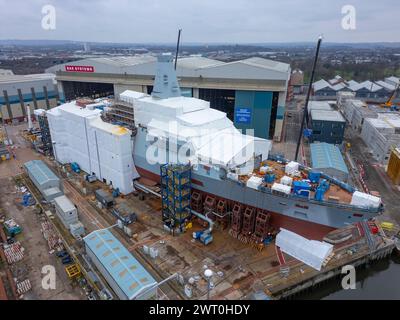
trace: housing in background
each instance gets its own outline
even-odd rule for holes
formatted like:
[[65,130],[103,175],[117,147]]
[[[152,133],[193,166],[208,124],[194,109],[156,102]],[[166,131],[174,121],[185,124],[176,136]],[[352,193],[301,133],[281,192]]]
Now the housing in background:
[[332,144],[341,144],[343,141],[346,123],[346,122],[342,115],[338,111],[332,110],[315,110],[311,110],[312,134],[311,138],[312,142],[324,142]]
[[311,160],[312,168],[345,182],[347,182],[349,177],[349,172],[339,148],[333,144],[323,143],[310,143]]
[[51,201],[60,196],[63,195],[63,191],[62,184],[60,180],[46,164],[41,160],[31,160],[33,161],[25,162],[24,166],[29,176],[32,181],[42,194],[46,201]]
[[[210,102],[210,107],[227,113],[228,118],[234,122],[236,127],[240,129],[254,129],[254,136],[280,141],[281,137],[289,80],[291,73],[290,65],[262,58],[255,57],[228,63],[199,56],[181,57],[177,62],[177,73],[182,95],[202,99]],[[111,95],[117,96],[126,90],[131,90],[148,94],[152,93],[157,58],[152,55],[142,56],[91,58],[58,65],[49,68],[45,71],[56,74],[57,83],[61,101],[68,101],[83,96],[87,96],[95,98]]]
[[157,282],[108,229],[100,229],[93,232],[83,238],[85,245],[86,253],[96,267],[101,273],[120,300],[131,300],[136,298],[145,300],[150,299],[155,296],[156,292],[155,286]]
[[[0,75],[0,112],[2,119],[6,122],[20,122],[27,119],[26,105],[30,105],[31,111],[37,109],[49,109],[57,105],[58,95],[54,74],[31,74],[29,75]],[[31,112],[32,118],[33,116],[33,112]]]

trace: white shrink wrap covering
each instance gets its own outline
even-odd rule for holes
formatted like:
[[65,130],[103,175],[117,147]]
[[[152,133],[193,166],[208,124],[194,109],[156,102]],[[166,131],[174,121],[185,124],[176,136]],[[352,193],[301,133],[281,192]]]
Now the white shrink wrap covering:
[[288,176],[283,176],[280,181],[280,183],[284,185],[291,186],[293,181],[293,178]]
[[261,177],[253,176],[249,178],[246,185],[247,187],[255,189],[259,189],[257,188],[263,183],[263,179]]
[[298,260],[306,264],[319,271],[321,270],[324,260],[332,253],[333,249],[333,245],[329,244],[325,242],[310,240],[288,230],[281,228],[279,232],[276,237],[276,245],[284,252],[292,256]]
[[370,208],[369,207],[377,208],[381,204],[381,200],[379,197],[373,196],[369,194],[358,191],[355,191],[352,196],[351,205]]
[[270,168],[267,166],[261,166],[259,171],[260,171],[261,174],[265,174],[265,173],[269,172]]
[[299,163],[292,161],[288,163],[285,167],[285,173],[291,175],[295,174],[298,171],[299,167]]
[[273,191],[277,191],[282,193],[289,194],[291,193],[291,187],[283,184],[278,183],[274,183],[271,188]]

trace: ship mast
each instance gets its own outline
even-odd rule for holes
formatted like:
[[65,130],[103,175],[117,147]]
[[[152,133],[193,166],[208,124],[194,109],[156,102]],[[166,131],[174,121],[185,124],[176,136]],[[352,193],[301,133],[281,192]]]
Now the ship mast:
[[180,41],[181,33],[182,29],[179,29],[178,32],[178,36],[176,50],[176,54],[175,58],[174,69],[176,70],[177,65],[177,61],[179,52]]

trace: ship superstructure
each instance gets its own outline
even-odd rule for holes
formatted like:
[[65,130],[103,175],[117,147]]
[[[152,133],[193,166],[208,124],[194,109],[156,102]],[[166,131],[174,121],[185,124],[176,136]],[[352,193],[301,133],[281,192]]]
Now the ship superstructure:
[[106,107],[103,114],[97,109],[91,110],[81,108],[72,102],[48,111],[49,124],[55,150],[55,157],[62,163],[77,161],[84,170],[117,187],[124,193],[129,193],[134,187],[132,180],[143,177],[160,183],[161,167],[166,164],[190,165],[191,196],[192,208],[224,224],[232,223],[233,233],[241,232],[258,234],[262,238],[264,230],[254,230],[254,220],[259,219],[276,227],[281,227],[318,240],[333,229],[372,218],[382,212],[383,208],[380,198],[359,191],[343,182],[295,162],[271,154],[272,141],[252,136],[250,132],[243,133],[237,129],[225,113],[211,108],[209,102],[195,98],[181,96],[170,53],[159,56],[153,95],[127,90],[121,93],[113,106]]
[[269,212],[272,216],[271,223],[305,235],[318,238],[334,228],[374,217],[384,209],[379,198],[359,191],[347,184],[295,162],[271,155],[271,141],[243,134],[236,129],[225,113],[211,108],[208,102],[199,99],[179,96],[179,87],[173,67],[171,55],[163,55],[160,59],[153,92],[151,96],[129,90],[122,93],[119,99],[132,104],[137,131],[134,141],[134,163],[140,175],[160,182],[160,165],[167,163],[192,164],[192,189],[204,199],[208,196],[222,201],[230,208],[239,203],[244,212],[247,208]]

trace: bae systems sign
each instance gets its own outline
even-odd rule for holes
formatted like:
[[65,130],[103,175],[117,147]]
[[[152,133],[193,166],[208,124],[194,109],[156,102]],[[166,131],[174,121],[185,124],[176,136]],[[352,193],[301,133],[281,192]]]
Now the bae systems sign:
[[92,66],[85,66],[69,65],[65,65],[65,71],[70,72],[94,72],[94,67]]

